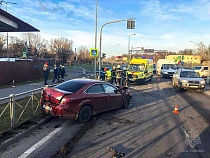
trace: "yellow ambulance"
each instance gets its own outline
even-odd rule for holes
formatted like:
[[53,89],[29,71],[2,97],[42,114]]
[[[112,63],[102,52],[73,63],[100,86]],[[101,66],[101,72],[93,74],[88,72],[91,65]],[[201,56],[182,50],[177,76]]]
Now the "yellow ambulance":
[[153,60],[151,59],[134,58],[133,58],[130,62],[127,69],[128,81],[128,82],[133,83],[137,83],[141,84],[140,83],[144,84],[148,81],[151,81],[153,77]]

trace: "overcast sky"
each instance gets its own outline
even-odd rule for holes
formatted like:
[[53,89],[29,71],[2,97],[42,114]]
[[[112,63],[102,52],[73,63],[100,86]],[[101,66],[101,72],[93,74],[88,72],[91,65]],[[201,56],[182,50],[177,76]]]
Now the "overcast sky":
[[[107,54],[107,56],[120,55],[128,53],[128,42],[130,37],[130,48],[143,47],[146,49],[177,51],[185,49],[193,49],[196,43],[202,42],[206,45],[210,45],[210,0],[98,0],[98,9],[97,46],[99,49],[99,36],[102,25],[108,22],[119,20],[123,20],[131,18],[135,18],[135,29],[126,29],[126,21],[106,25],[103,29],[102,34],[102,52]],[[74,42],[73,48],[77,48],[81,46],[86,46],[87,49],[95,47],[95,42],[96,0],[14,0],[4,1],[9,2],[14,2],[18,4],[7,4],[7,11],[11,14],[39,29],[41,35],[44,39],[59,38],[65,37]],[[6,5],[2,4],[1,8],[5,10]],[[17,35],[14,33],[10,33],[10,35]],[[135,33],[136,35],[131,36],[130,35]]]

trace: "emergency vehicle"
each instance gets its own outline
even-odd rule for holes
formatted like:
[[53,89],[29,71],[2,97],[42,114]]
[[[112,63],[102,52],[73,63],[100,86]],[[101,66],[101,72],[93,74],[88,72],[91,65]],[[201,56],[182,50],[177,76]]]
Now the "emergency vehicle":
[[133,58],[130,62],[127,69],[128,81],[128,82],[133,83],[141,83],[143,84],[147,82],[152,80],[153,76],[153,60],[151,59],[134,58]]

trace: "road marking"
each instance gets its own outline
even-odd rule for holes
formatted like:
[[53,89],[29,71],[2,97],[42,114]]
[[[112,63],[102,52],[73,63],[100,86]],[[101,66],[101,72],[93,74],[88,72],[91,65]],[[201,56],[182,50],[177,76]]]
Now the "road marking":
[[63,125],[57,128],[53,131],[50,133],[45,137],[34,145],[29,149],[26,151],[20,156],[17,158],[26,158],[27,157],[33,152],[37,149],[48,140],[54,135],[57,133],[70,122],[69,121],[68,119]]

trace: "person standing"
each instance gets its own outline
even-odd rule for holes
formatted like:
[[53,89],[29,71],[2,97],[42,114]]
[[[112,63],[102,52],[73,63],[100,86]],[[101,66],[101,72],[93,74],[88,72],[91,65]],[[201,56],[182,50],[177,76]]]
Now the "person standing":
[[48,85],[47,81],[50,73],[50,69],[47,62],[46,62],[43,67],[44,77],[44,84],[47,85]]
[[122,84],[122,70],[120,65],[118,65],[116,71],[116,84],[117,86],[121,86]]
[[111,71],[111,83],[116,85],[116,66],[113,66],[113,69]]
[[59,73],[61,76],[61,81],[64,81],[64,77],[65,73],[66,73],[65,68],[61,63],[59,69]]
[[53,83],[56,79],[57,80],[59,84],[60,81],[59,80],[59,72],[58,67],[55,63],[54,65],[54,77],[52,81]]
[[111,70],[110,72],[109,68],[104,68],[105,74],[105,81],[110,82],[111,82]]

